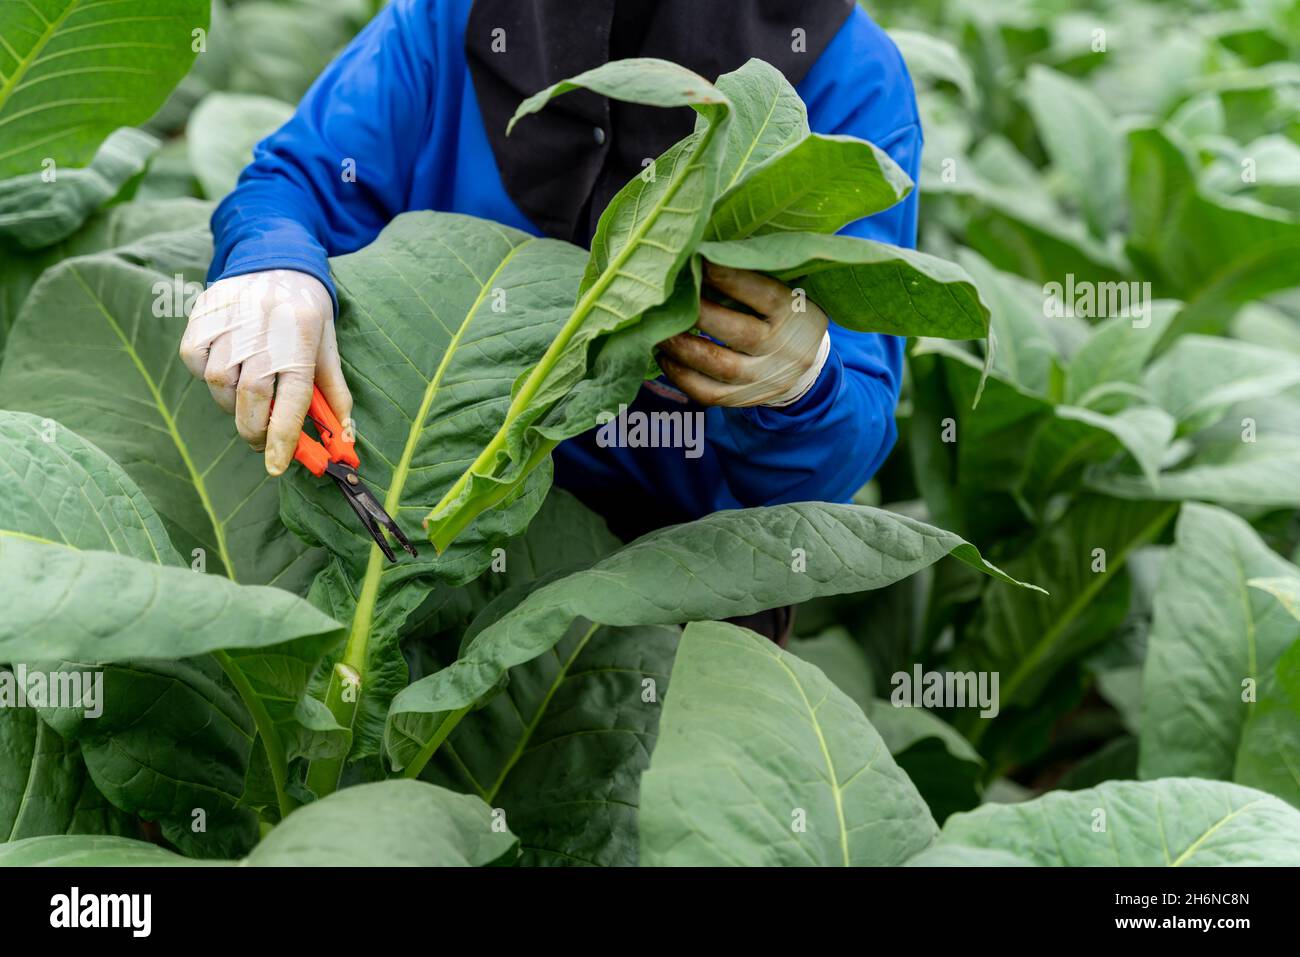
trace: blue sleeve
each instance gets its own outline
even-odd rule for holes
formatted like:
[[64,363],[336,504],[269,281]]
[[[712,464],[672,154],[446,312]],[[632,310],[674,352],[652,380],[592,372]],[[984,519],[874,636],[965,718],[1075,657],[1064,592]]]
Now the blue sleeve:
[[[709,409],[706,430],[731,493],[743,506],[807,500],[846,501],[879,469],[897,439],[895,413],[901,382],[904,340],[898,337],[854,332],[837,326],[832,315],[830,329],[831,350],[824,369],[811,390],[797,402],[782,408]],[[828,47],[798,89],[809,108],[810,124],[815,132],[847,134],[870,140],[885,151],[916,181],[919,173],[922,136],[911,80],[894,43],[859,8]],[[916,243],[917,197],[915,188],[901,204],[843,228],[842,233],[912,248]]]
[[326,259],[330,256],[353,251],[371,242],[387,222],[404,210],[419,148],[427,140],[434,96],[434,32],[429,21],[435,4],[393,0],[324,71],[304,97],[290,121],[255,147],[253,162],[243,170],[236,188],[216,208],[212,220],[215,249],[208,281],[275,268],[299,270],[318,278],[335,295]]

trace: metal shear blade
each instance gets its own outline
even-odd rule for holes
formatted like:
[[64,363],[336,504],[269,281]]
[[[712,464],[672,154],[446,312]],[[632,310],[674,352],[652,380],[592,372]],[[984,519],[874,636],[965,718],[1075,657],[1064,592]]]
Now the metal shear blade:
[[417,551],[400,529],[361,480],[356,470],[344,463],[330,462],[325,470],[338,485],[346,499],[390,563],[396,561],[395,555],[380,527],[386,528],[404,549],[413,557],[418,557]]

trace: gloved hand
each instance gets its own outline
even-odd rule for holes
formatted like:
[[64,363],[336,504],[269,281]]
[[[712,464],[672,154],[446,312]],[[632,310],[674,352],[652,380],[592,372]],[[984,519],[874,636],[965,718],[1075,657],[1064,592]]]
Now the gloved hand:
[[759,314],[753,317],[702,298],[697,328],[725,345],[688,331],[660,342],[659,365],[670,380],[690,398],[702,404],[731,407],[788,405],[801,397],[813,386],[829,354],[828,319],[822,310],[775,279],[750,271],[727,268],[706,263],[706,283]]
[[271,475],[281,475],[291,463],[316,382],[346,429],[351,426],[352,399],[342,373],[333,320],[333,306],[328,290],[314,276],[290,270],[271,270],[218,280],[196,298],[180,348],[180,356],[191,373],[205,380],[217,405],[234,416],[238,434],[257,451],[265,450],[265,465]]

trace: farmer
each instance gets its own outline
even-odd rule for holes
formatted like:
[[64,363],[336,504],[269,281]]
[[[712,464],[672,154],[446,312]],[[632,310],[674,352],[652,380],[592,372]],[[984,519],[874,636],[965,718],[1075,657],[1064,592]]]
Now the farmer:
[[[341,419],[352,411],[333,328],[336,305],[326,258],[364,248],[398,213],[419,208],[473,214],[538,234],[588,245],[601,211],[619,188],[694,126],[693,111],[622,105],[583,91],[567,94],[505,136],[506,123],[524,96],[611,59],[648,55],[673,60],[711,79],[757,56],[774,65],[798,88],[815,132],[853,135],[875,142],[916,179],[922,139],[910,78],[892,41],[850,0],[393,0],[321,75],[284,127],[257,145],[253,160],[211,219],[216,246],[207,289],[195,305],[181,351],[188,368],[207,382],[214,398],[276,476],[289,466],[315,379]],[[559,445],[554,455],[557,482],[602,511],[613,529],[625,537],[722,509],[805,500],[846,501],[880,466],[894,442],[903,342],[894,337],[841,330],[814,305],[795,312],[789,289],[757,273],[710,269],[709,285],[753,310],[757,317],[703,301],[698,327],[723,344],[685,333],[663,342],[660,363],[668,381],[648,384],[631,411],[699,411],[704,417],[702,448],[610,447],[594,431]],[[846,228],[844,232],[904,246],[915,245],[916,193],[903,204]],[[780,344],[759,358],[743,355],[761,340]]]

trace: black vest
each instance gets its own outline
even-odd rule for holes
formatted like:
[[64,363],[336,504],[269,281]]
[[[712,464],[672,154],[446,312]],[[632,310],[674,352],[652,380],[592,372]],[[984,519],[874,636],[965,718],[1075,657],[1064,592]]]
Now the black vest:
[[853,10],[853,0],[537,0],[473,0],[466,32],[466,55],[476,95],[505,189],[526,216],[549,236],[587,245],[601,213],[615,193],[651,159],[692,131],[696,114],[688,109],[664,109],[619,103],[584,90],[569,92],[519,123],[511,137],[505,135],[506,124],[522,99],[550,85],[611,60],[637,56],[656,57],[677,62],[711,80],[742,65],[749,57],[758,57],[778,68],[793,85],[801,80]]

